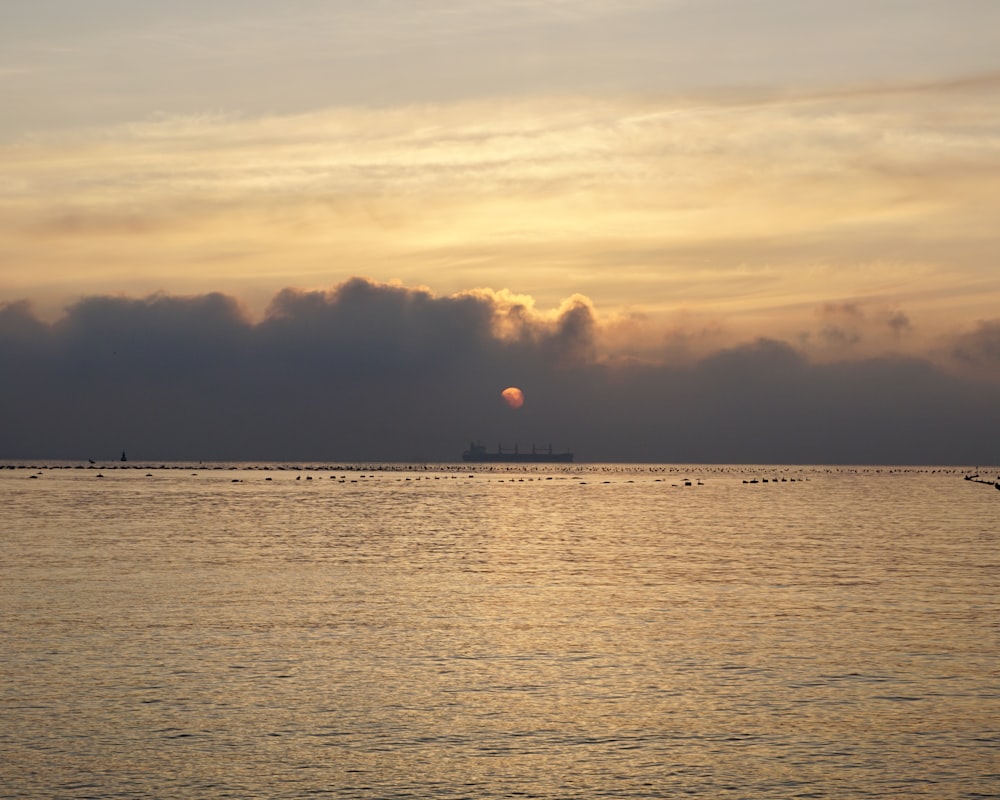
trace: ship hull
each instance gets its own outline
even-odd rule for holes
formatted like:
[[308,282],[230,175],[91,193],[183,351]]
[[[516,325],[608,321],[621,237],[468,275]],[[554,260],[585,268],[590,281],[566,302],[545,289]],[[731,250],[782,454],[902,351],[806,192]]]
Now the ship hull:
[[574,453],[527,453],[523,454],[509,453],[471,453],[467,452],[462,455],[463,462],[482,463],[571,463],[574,459]]

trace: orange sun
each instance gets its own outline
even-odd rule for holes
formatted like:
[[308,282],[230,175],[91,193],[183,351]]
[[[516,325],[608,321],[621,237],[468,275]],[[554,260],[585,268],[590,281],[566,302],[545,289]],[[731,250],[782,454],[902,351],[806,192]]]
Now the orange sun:
[[510,408],[517,409],[523,406],[524,402],[524,394],[518,387],[508,387],[501,392],[501,395]]

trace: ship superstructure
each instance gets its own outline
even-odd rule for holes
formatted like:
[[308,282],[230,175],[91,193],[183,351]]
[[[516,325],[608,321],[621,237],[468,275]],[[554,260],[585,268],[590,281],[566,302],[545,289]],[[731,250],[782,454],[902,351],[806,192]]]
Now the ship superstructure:
[[520,452],[517,444],[511,449],[504,449],[502,445],[498,444],[496,452],[489,452],[482,443],[470,442],[469,448],[462,455],[462,460],[466,462],[511,463],[568,463],[574,461],[574,454],[570,452],[554,452],[551,444],[546,448],[538,448],[533,444],[530,452]]

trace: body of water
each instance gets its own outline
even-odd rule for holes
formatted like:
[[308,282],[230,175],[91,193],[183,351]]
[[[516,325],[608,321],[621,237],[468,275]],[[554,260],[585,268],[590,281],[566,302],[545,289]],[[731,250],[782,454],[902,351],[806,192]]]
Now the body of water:
[[1000,491],[965,480],[961,469],[590,465],[516,467],[449,465],[35,465],[0,470],[0,797],[121,798],[509,798],[979,798],[1000,796]]

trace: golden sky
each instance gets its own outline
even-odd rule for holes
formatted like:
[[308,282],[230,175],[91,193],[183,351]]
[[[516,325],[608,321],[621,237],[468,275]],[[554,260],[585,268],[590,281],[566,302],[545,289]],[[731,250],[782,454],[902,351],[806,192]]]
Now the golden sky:
[[467,1],[134,3],[44,0],[0,9],[0,91],[7,100],[0,128],[0,303],[27,299],[49,319],[77,298],[98,294],[229,293],[258,315],[280,288],[328,288],[356,275],[449,295],[481,288],[515,293],[543,314],[577,294],[589,299],[603,323],[608,346],[642,356],[645,343],[673,336],[696,350],[760,336],[781,337],[819,356],[886,351],[923,352],[1000,315],[1000,191],[1000,4],[970,0],[861,3],[640,0],[471,3]]

